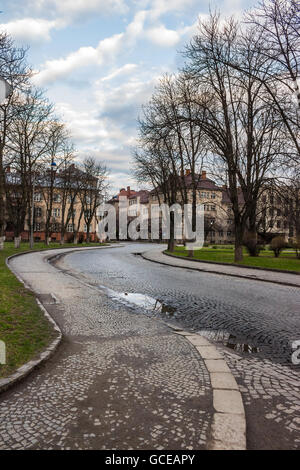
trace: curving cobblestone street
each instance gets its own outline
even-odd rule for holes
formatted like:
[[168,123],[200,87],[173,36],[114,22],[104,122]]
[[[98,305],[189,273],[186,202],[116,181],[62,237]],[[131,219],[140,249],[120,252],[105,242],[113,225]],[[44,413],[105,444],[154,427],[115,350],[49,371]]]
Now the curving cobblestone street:
[[[15,258],[11,262],[14,269],[39,296],[64,333],[64,340],[55,356],[45,365],[11,390],[2,394],[0,398],[0,449],[205,449],[208,442],[213,409],[209,374],[203,361],[194,347],[164,324],[152,318],[128,311],[126,307],[116,303],[105,294],[59,272],[47,262],[45,253],[36,253]],[[60,303],[52,303],[49,298],[49,292],[53,293]]]
[[[252,280],[198,272],[187,269],[169,267],[147,261],[137,254],[155,247],[141,244],[128,244],[118,251],[108,250],[102,255],[95,253],[73,253],[63,259],[59,264],[74,275],[83,276],[93,285],[101,290],[105,286],[119,293],[141,293],[159,300],[164,307],[149,314],[173,322],[188,329],[196,330],[214,342],[225,357],[240,386],[245,405],[248,430],[247,436],[249,448],[300,448],[300,380],[299,367],[291,364],[292,342],[300,338],[300,289]],[[145,308],[129,303],[131,310],[145,313]]]
[[[300,334],[299,302],[300,289],[164,266],[144,260],[139,254],[156,246],[132,243],[121,247],[73,252],[48,263],[44,252],[26,255],[11,260],[12,268],[35,290],[63,331],[64,340],[55,356],[45,365],[12,390],[0,395],[0,448],[5,449],[203,449],[208,447],[213,410],[210,378],[204,362],[193,346],[182,337],[174,334],[165,321],[199,332],[215,343],[220,353],[226,360],[240,387],[246,412],[247,430],[247,448],[252,449],[297,449],[300,443],[300,369],[290,363],[291,344]],[[49,300],[49,293],[55,294],[58,303]],[[60,253],[51,251],[51,257]]]

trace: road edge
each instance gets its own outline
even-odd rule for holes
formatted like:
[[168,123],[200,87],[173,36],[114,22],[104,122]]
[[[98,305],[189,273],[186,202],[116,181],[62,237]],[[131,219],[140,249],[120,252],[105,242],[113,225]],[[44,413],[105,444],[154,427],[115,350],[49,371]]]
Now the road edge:
[[214,412],[211,430],[211,434],[208,446],[208,450],[246,450],[246,416],[242,396],[237,383],[226,361],[213,344],[201,335],[186,331],[167,323],[166,324],[178,335],[185,337],[190,344],[195,347],[205,364],[210,376],[211,385],[213,393],[213,404]]
[[[300,288],[298,284],[273,280],[259,278],[240,274],[227,273],[218,271],[208,270],[204,268],[187,266],[181,266],[170,263],[172,262],[155,260],[147,256],[148,251],[141,254],[142,258],[148,261],[162,265],[182,269],[188,269],[193,271],[204,272],[208,274],[212,274],[224,276],[235,277],[241,279],[246,279],[259,282],[264,282],[296,288]],[[177,259],[184,260],[182,257],[179,257],[165,253],[163,251],[161,252],[164,256]],[[216,264],[214,263],[206,263],[209,264]],[[151,250],[148,252],[151,253]],[[203,261],[198,261],[201,262]]]

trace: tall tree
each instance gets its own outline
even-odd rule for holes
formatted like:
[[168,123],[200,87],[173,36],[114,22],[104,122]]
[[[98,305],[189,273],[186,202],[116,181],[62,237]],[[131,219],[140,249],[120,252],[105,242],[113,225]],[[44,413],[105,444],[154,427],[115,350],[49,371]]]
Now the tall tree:
[[[16,47],[12,39],[6,34],[0,32],[0,76],[7,81],[13,91],[23,89],[27,85],[30,74],[30,71],[26,63],[26,49]],[[7,133],[17,111],[15,107],[10,105],[12,104],[14,92],[5,102],[0,104],[0,249],[3,249],[3,243],[5,234],[6,220],[6,206],[5,183],[4,153],[5,151],[7,140]]]
[[[198,84],[198,103],[205,111],[205,118],[200,121],[208,139],[210,152],[214,166],[223,167],[234,216],[235,236],[235,261],[241,261],[243,257],[242,247],[247,223],[255,236],[256,206],[261,189],[269,177],[268,173],[280,151],[282,127],[272,104],[266,100],[266,93],[260,81],[250,73],[245,73],[244,70],[260,69],[261,56],[254,45],[251,31],[240,31],[239,24],[232,19],[221,22],[219,14],[212,14],[208,20],[200,22],[198,32],[186,48],[185,54],[188,60],[185,73]],[[236,62],[244,65],[238,69],[235,66]]]

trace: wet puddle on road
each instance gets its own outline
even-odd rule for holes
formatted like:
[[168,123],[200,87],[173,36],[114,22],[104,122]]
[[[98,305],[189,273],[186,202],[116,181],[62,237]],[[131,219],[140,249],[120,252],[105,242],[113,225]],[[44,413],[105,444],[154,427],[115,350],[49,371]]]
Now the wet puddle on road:
[[237,352],[244,353],[253,354],[261,352],[258,347],[239,341],[236,336],[230,333],[225,330],[216,330],[210,329],[202,330],[197,330],[197,334],[198,333],[208,339],[218,343],[221,343],[227,347]]
[[[104,286],[98,286],[103,290],[104,290],[110,298],[128,306],[141,308],[147,313],[164,315],[169,319],[177,317],[176,308],[169,305],[159,300],[147,295],[139,293],[121,292],[114,291],[114,290]],[[221,343],[228,348],[240,353],[254,354],[260,352],[259,348],[250,344],[243,342],[234,335],[225,330],[203,329],[199,329],[197,333],[216,343]]]
[[108,288],[104,286],[99,286],[104,289],[109,297],[122,303],[131,306],[139,307],[146,310],[147,312],[156,313],[160,313],[165,314],[170,317],[173,316],[176,310],[175,308],[165,304],[159,300],[149,296],[139,293],[126,293],[128,292],[121,293]]

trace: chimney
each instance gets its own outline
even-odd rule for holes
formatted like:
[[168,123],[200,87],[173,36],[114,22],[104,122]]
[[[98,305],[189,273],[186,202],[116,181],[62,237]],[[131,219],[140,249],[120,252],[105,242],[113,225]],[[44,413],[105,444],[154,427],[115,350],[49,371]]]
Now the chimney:
[[186,176],[190,175],[191,171],[190,169],[186,169]]
[[206,179],[206,171],[202,171],[201,179],[202,177],[202,179]]

